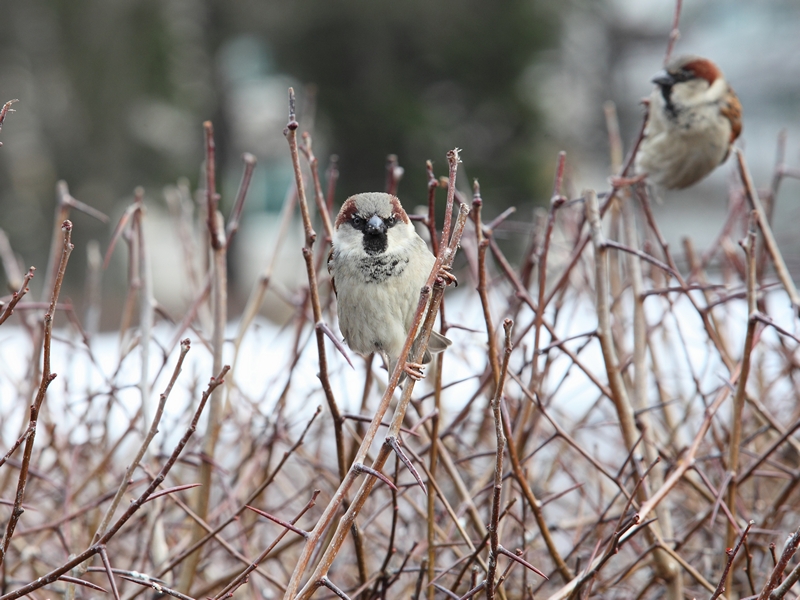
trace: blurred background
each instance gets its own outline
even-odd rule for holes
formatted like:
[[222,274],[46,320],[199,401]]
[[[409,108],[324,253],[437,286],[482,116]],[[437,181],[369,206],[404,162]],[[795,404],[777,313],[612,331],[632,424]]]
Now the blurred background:
[[[108,214],[109,225],[73,210],[75,248],[65,289],[77,304],[82,296],[87,244],[94,239],[105,252],[114,226],[140,184],[145,188],[148,239],[154,257],[155,297],[168,308],[180,309],[188,299],[181,286],[181,251],[169,221],[164,189],[181,181],[195,190],[203,162],[202,121],[212,119],[216,133],[223,212],[231,206],[241,174],[241,154],[247,150],[258,158],[242,231],[231,253],[232,315],[240,308],[271,251],[278,213],[293,179],[283,131],[287,118],[287,87],[298,90],[301,129],[313,132],[315,152],[324,170],[335,153],[341,175],[336,192],[336,206],[354,192],[383,189],[387,154],[397,154],[405,172],[398,193],[409,210],[426,200],[425,159],[433,159],[437,175],[446,175],[445,151],[462,147],[461,186],[479,177],[489,219],[509,206],[518,206],[516,234],[522,241],[534,207],[549,202],[556,153],[567,151],[569,192],[578,194],[584,187],[606,188],[610,167],[603,103],[612,99],[617,105],[626,151],[641,121],[640,99],[650,93],[650,77],[660,68],[675,6],[673,0],[493,0],[388,1],[360,0],[289,2],[275,0],[30,0],[3,3],[0,25],[0,100],[19,99],[0,134],[0,225],[24,265],[46,266],[58,180],[65,179],[74,197]],[[794,0],[685,0],[676,52],[706,55],[718,63],[740,96],[744,109],[743,146],[758,186],[769,184],[779,131],[788,130],[787,163],[800,166],[800,4]],[[709,243],[725,218],[730,163],[692,189],[669,194],[656,211],[671,241],[690,234],[700,248]],[[800,275],[800,246],[793,228],[800,186],[787,180],[778,199],[777,236],[791,267]],[[116,327],[127,276],[122,250],[103,277],[103,327]],[[293,288],[300,258],[299,226],[286,245],[282,276]]]

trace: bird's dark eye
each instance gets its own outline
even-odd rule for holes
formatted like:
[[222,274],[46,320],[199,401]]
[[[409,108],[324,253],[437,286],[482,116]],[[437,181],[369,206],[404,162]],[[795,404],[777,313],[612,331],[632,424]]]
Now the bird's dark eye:
[[396,222],[396,218],[393,216],[391,216],[384,220],[387,227],[392,227]]
[[364,223],[364,219],[358,216],[353,216],[352,219],[352,225],[356,228],[360,228]]

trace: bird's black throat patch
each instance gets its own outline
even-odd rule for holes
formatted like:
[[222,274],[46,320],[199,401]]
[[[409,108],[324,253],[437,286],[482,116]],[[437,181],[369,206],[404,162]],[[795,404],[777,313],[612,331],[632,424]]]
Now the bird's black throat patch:
[[382,254],[361,258],[359,262],[359,269],[364,277],[366,283],[381,283],[391,277],[401,275],[409,263],[409,258],[388,254]]
[[661,85],[661,94],[664,99],[665,103],[665,109],[669,117],[674,121],[677,117],[678,113],[678,109],[673,103],[671,98],[672,90],[672,85]]
[[363,245],[365,252],[369,255],[377,255],[385,252],[388,244],[387,236],[386,232],[372,234],[364,232],[363,237]]

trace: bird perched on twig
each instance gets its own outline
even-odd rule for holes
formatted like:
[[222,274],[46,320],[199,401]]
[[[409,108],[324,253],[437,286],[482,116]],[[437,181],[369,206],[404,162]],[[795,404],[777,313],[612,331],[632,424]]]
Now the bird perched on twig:
[[739,100],[719,69],[712,61],[696,56],[689,55],[676,58],[651,80],[657,85],[650,96],[648,119],[643,138],[637,154],[635,168],[638,175],[646,175],[651,184],[668,189],[680,189],[688,187],[705,177],[726,159],[742,128],[742,112]]
[[[386,193],[360,193],[348,198],[341,208],[336,219],[328,268],[333,280],[338,306],[339,327],[349,348],[365,356],[375,351],[381,355],[391,376],[411,327],[421,292],[435,263],[435,258],[418,234],[397,197]],[[403,374],[419,380],[423,375],[421,366],[431,361],[431,353],[442,352],[451,344],[451,340],[433,331],[421,363],[406,362]],[[448,283],[455,282],[455,277],[444,269],[438,275]],[[417,339],[408,356],[413,356],[418,347]]]

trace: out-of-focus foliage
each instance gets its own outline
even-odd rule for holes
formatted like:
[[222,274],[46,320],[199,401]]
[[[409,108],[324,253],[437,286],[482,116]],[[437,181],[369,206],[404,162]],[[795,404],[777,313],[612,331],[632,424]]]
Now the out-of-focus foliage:
[[331,150],[341,156],[342,188],[346,193],[382,187],[382,159],[389,153],[397,153],[406,170],[406,179],[400,190],[424,199],[424,160],[429,158],[439,163],[438,173],[446,174],[443,156],[451,147],[460,146],[469,160],[469,177],[479,177],[491,195],[513,203],[526,200],[535,188],[536,170],[533,161],[537,124],[532,108],[524,102],[518,90],[520,75],[539,49],[554,39],[553,17],[529,1],[486,2],[479,0],[433,2],[418,0],[402,2],[356,0],[345,2],[304,2],[295,15],[276,11],[270,15],[276,60],[280,68],[304,81],[317,83],[320,118]]
[[[470,162],[466,177],[480,177],[489,202],[517,205],[534,197],[542,169],[535,164],[537,131],[536,111],[519,90],[520,75],[542,48],[553,43],[557,29],[552,12],[531,1],[389,1],[359,0],[331,2],[156,0],[30,0],[4,4],[0,28],[0,100],[20,98],[0,135],[0,224],[27,263],[44,264],[57,179],[66,179],[75,197],[117,217],[137,184],[145,186],[149,199],[160,202],[161,188],[184,175],[197,182],[202,158],[201,121],[214,120],[222,170],[223,206],[229,205],[240,169],[239,153],[252,150],[260,160],[249,210],[276,206],[289,183],[282,126],[285,121],[285,86],[294,81],[302,101],[309,83],[316,85],[315,138],[317,154],[325,165],[329,153],[339,154],[342,177],[338,196],[382,187],[385,155],[396,152],[407,172],[399,191],[423,202],[425,194],[424,160],[434,159],[438,174],[446,174],[442,158],[448,149],[459,145]],[[76,215],[75,241],[81,247],[90,236],[106,243],[109,228],[85,216]]]

